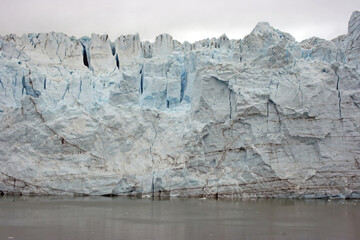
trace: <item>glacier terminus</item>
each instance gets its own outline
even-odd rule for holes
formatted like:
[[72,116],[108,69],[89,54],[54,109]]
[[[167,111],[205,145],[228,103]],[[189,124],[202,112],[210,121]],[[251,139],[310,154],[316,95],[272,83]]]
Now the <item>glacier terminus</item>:
[[0,193],[32,195],[119,195],[167,197],[205,196],[216,197],[360,198],[360,11],[351,15],[347,33],[330,41],[314,37],[298,42],[289,34],[274,28],[266,22],[258,23],[251,33],[240,40],[231,40],[225,35],[192,43],[180,43],[167,34],[160,34],[153,42],[141,41],[139,35],[123,35],[112,41],[105,35],[94,34],[78,39],[62,33],[35,33],[18,36],[13,34],[0,37]]

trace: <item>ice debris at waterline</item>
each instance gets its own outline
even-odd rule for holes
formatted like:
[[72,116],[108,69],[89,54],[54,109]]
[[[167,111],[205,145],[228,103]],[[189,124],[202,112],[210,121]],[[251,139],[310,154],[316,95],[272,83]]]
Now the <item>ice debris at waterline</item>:
[[160,34],[153,43],[140,41],[139,34],[122,36],[111,42],[107,35],[94,35],[77,39],[61,33],[44,33],[19,36],[9,35],[0,38],[0,194],[55,194],[171,196],[291,197],[319,198],[323,197],[360,198],[360,12],[353,12],[349,24],[348,33],[330,41],[314,37],[299,43],[289,34],[273,28],[267,23],[260,23],[242,40],[229,40],[226,35],[193,43],[180,43],[167,34]]

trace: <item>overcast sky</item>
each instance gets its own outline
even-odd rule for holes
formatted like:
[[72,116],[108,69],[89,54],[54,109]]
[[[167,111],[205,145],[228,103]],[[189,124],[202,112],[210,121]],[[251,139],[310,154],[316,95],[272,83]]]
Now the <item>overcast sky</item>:
[[339,35],[347,33],[347,24],[352,12],[360,9],[360,0],[300,0],[294,1],[286,0],[200,0],[64,0],[0,0],[0,35],[5,35],[11,33],[21,34],[35,32],[63,32],[71,36],[79,37],[93,33],[103,34],[107,32],[112,40],[121,35],[139,33],[142,40],[154,41],[155,37],[162,33],[168,33],[181,42],[187,40],[191,42],[205,38],[218,37],[225,32],[229,38],[238,39],[242,38],[252,30],[258,21],[266,21],[276,28],[291,33],[298,42],[309,37],[316,36],[327,39],[331,39]]

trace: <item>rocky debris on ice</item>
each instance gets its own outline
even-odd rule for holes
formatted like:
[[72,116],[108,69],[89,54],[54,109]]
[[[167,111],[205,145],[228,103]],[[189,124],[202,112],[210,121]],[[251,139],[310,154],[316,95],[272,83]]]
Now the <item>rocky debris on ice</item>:
[[44,33],[19,36],[9,35],[0,37],[0,192],[7,194],[42,194],[170,196],[228,196],[239,197],[360,198],[360,12],[354,12],[350,19],[348,33],[330,41],[314,37],[297,43],[290,34],[274,29],[267,23],[259,23],[250,34],[240,40],[231,40],[225,35],[192,43],[180,43],[167,34],[158,35],[154,43],[141,41],[138,34],[121,36],[112,43],[107,35],[95,35],[78,39],[62,33]]

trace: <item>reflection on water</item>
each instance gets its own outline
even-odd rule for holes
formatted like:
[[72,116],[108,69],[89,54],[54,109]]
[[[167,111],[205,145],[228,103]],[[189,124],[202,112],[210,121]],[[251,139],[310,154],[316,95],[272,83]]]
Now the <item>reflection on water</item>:
[[124,239],[128,240],[163,239],[291,239],[360,239],[360,200],[342,201],[312,200],[212,200],[190,199],[152,200],[117,198],[93,197],[66,198],[61,197],[0,197],[0,239],[102,239]]

